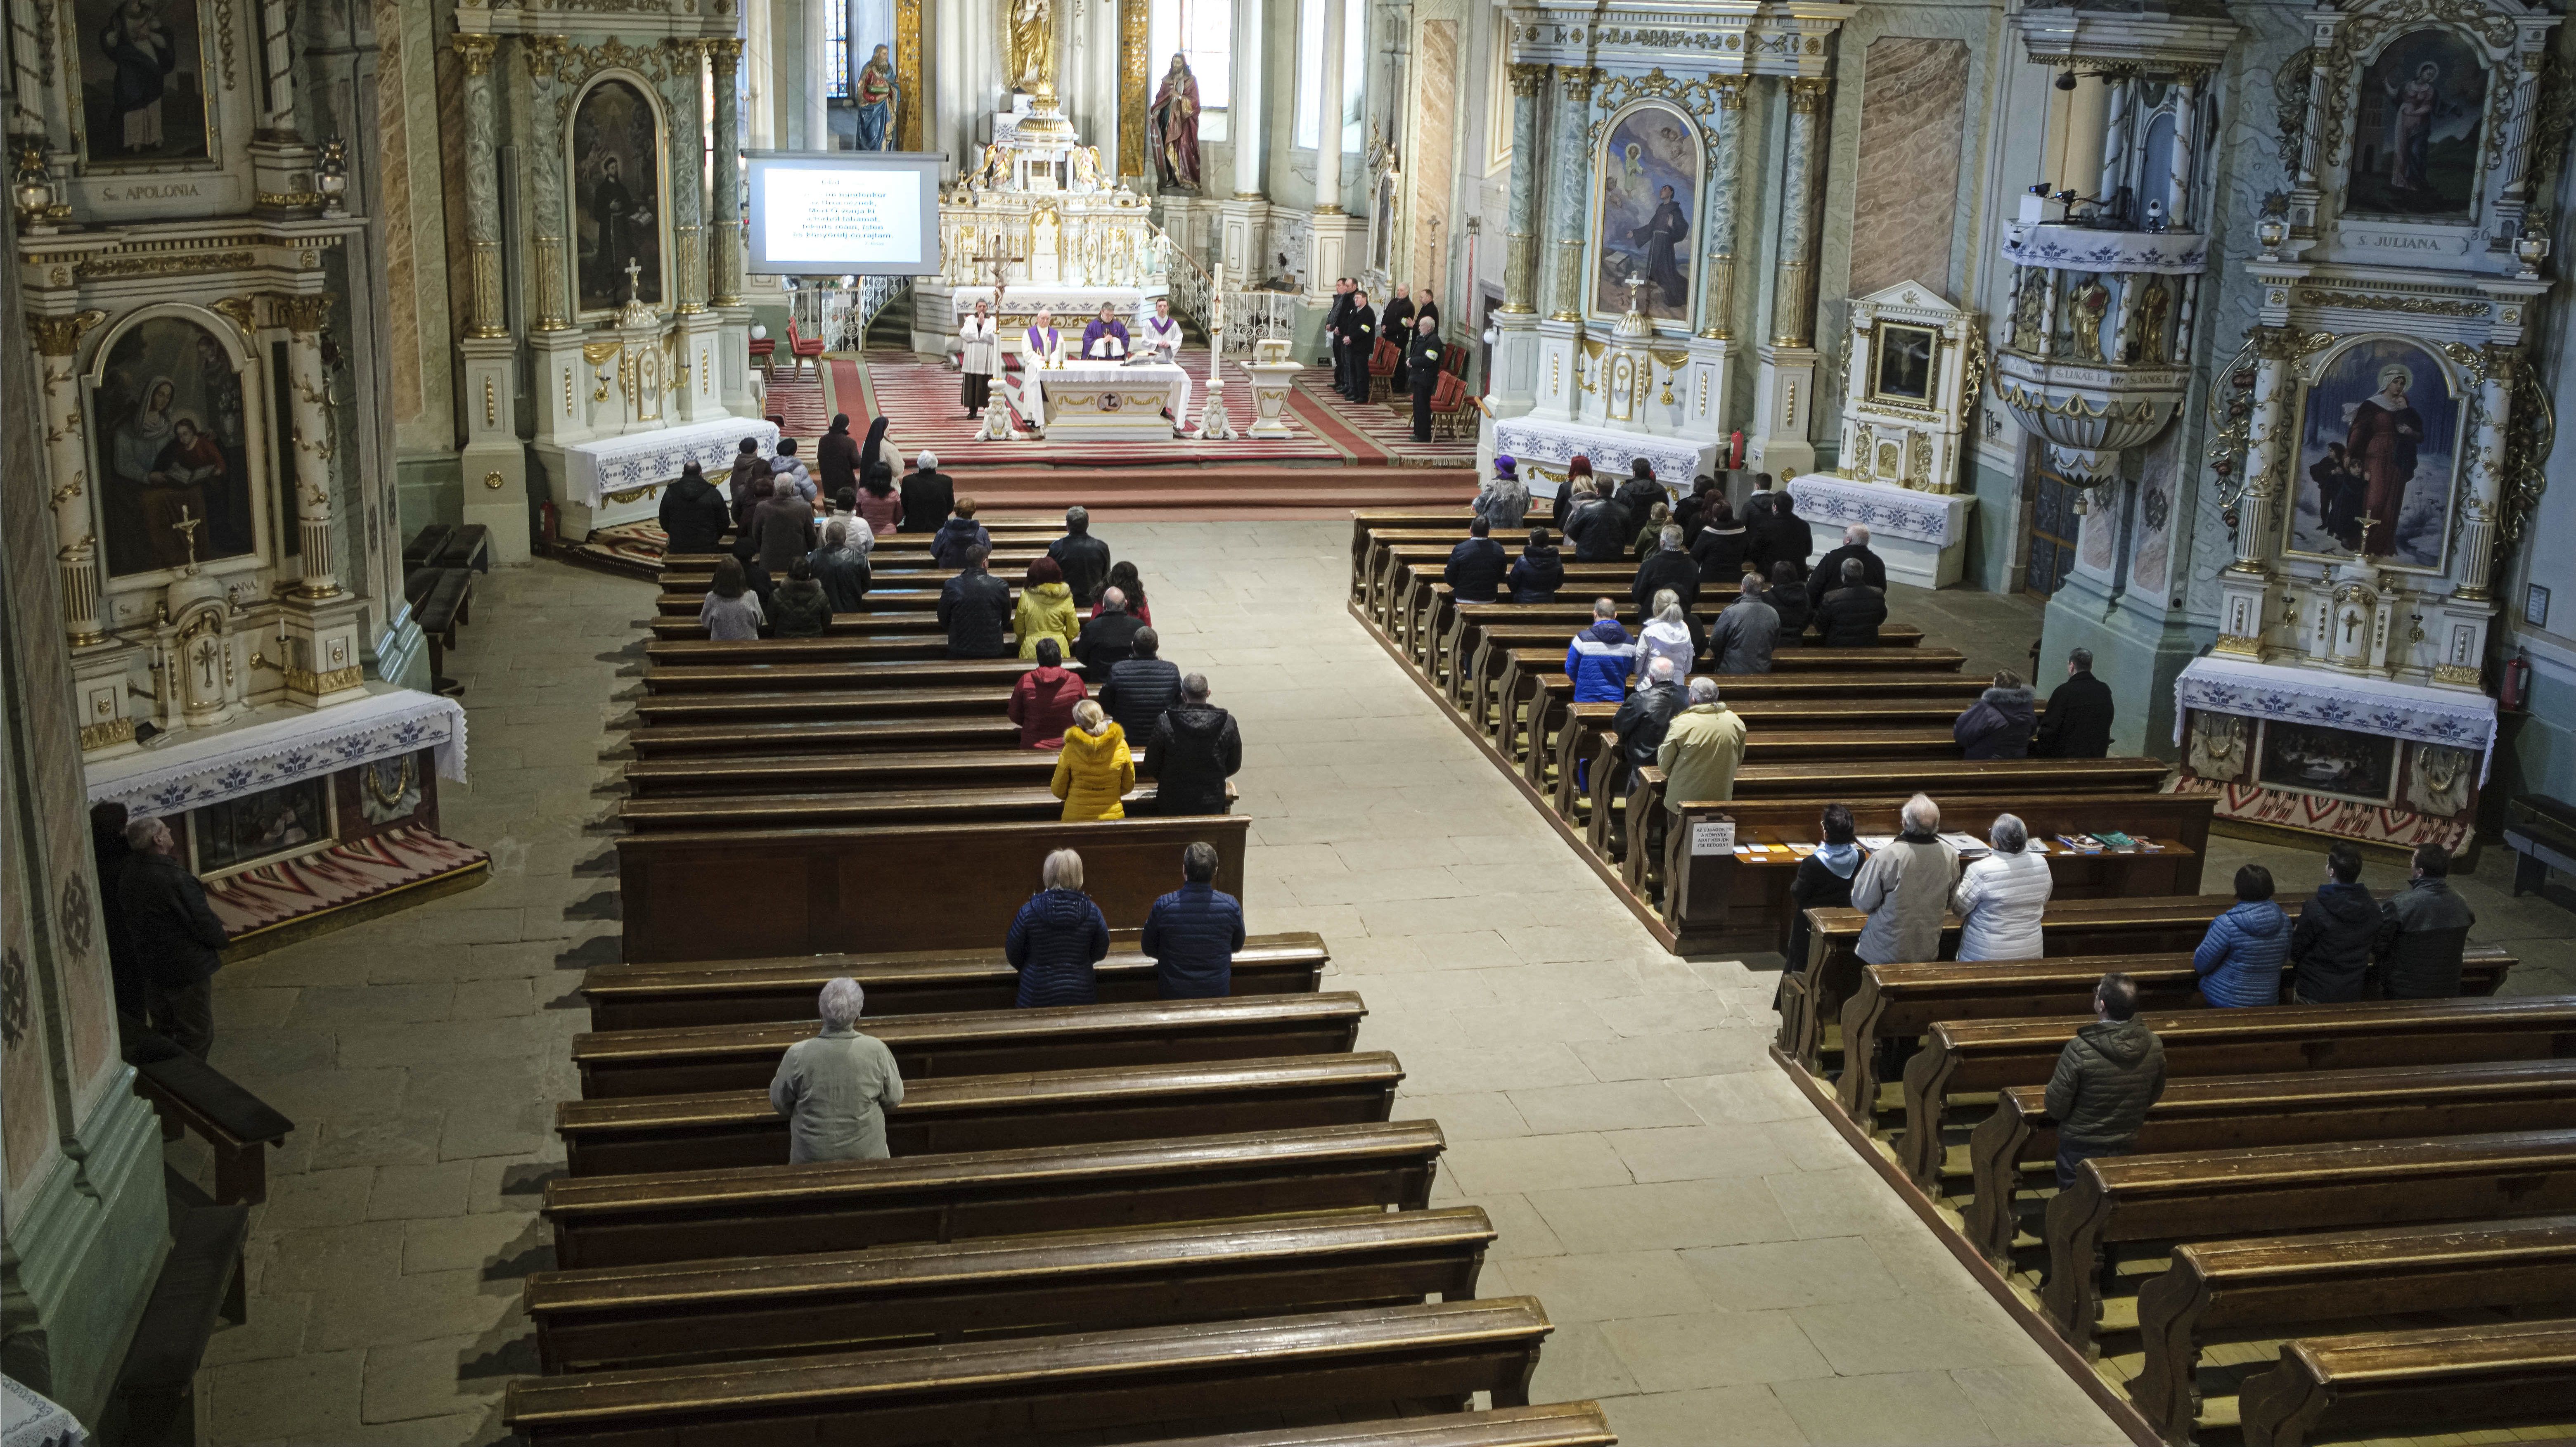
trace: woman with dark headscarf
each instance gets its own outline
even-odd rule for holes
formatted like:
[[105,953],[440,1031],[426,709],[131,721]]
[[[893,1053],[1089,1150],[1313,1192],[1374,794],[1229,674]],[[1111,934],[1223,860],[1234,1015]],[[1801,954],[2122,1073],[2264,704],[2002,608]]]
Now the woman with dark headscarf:
[[860,448],[856,464],[856,476],[865,479],[873,469],[883,465],[891,475],[896,464],[896,460],[886,440],[888,419],[880,415],[872,421]]
[[837,498],[840,493],[857,485],[860,459],[858,445],[849,432],[849,419],[845,413],[836,413],[831,420],[830,429],[818,444],[817,454],[822,494],[826,499]]

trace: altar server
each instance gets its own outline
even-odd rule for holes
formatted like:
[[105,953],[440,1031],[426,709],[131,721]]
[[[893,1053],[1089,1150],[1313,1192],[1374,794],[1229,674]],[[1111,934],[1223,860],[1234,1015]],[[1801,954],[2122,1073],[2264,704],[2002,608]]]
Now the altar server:
[[1083,337],[1082,355],[1089,359],[1115,360],[1125,358],[1129,348],[1129,334],[1127,328],[1115,319],[1113,306],[1103,303],[1096,319],[1087,326]]
[[[1142,321],[1143,338],[1141,345],[1146,354],[1177,365],[1183,338],[1181,323],[1171,313],[1168,295],[1155,298],[1154,311]],[[1166,415],[1178,430],[1187,430],[1193,383],[1184,369],[1173,384],[1166,406]]]
[[977,299],[972,314],[961,320],[961,402],[971,417],[978,417],[989,403],[992,377],[1000,368],[1001,355],[997,320],[992,314],[989,301]]
[[1024,333],[1022,340],[1019,413],[1032,429],[1043,430],[1045,423],[1043,389],[1039,372],[1061,368],[1065,365],[1065,347],[1063,335],[1055,325],[1051,309],[1042,307]]

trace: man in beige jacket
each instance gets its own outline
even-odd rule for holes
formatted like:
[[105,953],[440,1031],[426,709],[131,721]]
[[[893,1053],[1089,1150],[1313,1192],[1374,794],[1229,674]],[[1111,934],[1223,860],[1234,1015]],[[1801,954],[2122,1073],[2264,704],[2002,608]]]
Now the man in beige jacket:
[[1720,702],[1718,682],[1705,676],[1693,678],[1689,685],[1689,705],[1673,717],[1657,753],[1657,763],[1666,776],[1664,799],[1667,810],[1677,815],[1686,803],[1732,800],[1736,773],[1746,753],[1747,728],[1742,719]]

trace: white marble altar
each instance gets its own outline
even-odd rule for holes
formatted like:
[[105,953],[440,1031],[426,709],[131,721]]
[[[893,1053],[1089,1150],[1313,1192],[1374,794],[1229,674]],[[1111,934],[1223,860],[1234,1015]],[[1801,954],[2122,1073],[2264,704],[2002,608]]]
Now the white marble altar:
[[1822,474],[1806,474],[1787,483],[1796,516],[1810,524],[1815,543],[1808,560],[1811,565],[1840,543],[1841,529],[1857,523],[1871,529],[1871,547],[1883,557],[1890,579],[1928,588],[1946,587],[1961,580],[1970,518],[1977,501],[1973,494],[1937,494],[1895,485]]
[[1103,441],[1148,441],[1169,439],[1186,421],[1190,379],[1180,366],[1166,363],[1112,364],[1080,361],[1039,374],[1050,440]]
[[1535,496],[1554,497],[1564,482],[1572,457],[1588,457],[1596,476],[1618,481],[1630,475],[1634,459],[1646,458],[1660,481],[1677,494],[1686,492],[1697,474],[1715,472],[1719,445],[1688,437],[1668,436],[1546,419],[1535,415],[1493,421],[1483,429],[1479,449],[1479,476],[1489,475],[1495,456],[1511,456],[1517,461],[1519,474]]
[[780,429],[766,419],[725,417],[685,425],[549,447],[539,442],[540,454],[550,453],[548,473],[559,515],[558,532],[569,540],[586,537],[591,530],[657,516],[660,488],[677,481],[685,464],[695,460],[711,482],[723,483],[745,437],[756,438],[761,456],[774,456]]

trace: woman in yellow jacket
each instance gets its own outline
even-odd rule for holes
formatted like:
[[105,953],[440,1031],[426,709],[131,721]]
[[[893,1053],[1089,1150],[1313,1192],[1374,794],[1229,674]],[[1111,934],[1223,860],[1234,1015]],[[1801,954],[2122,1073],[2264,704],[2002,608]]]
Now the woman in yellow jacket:
[[1035,660],[1037,644],[1043,638],[1055,637],[1062,655],[1071,656],[1073,639],[1080,632],[1069,586],[1064,582],[1060,565],[1053,557],[1041,556],[1028,566],[1015,613],[1014,630],[1021,660]]
[[1086,699],[1074,708],[1074,726],[1066,732],[1051,782],[1051,792],[1065,803],[1061,818],[1065,822],[1123,819],[1123,795],[1135,786],[1135,767],[1120,726],[1109,719],[1098,701]]

